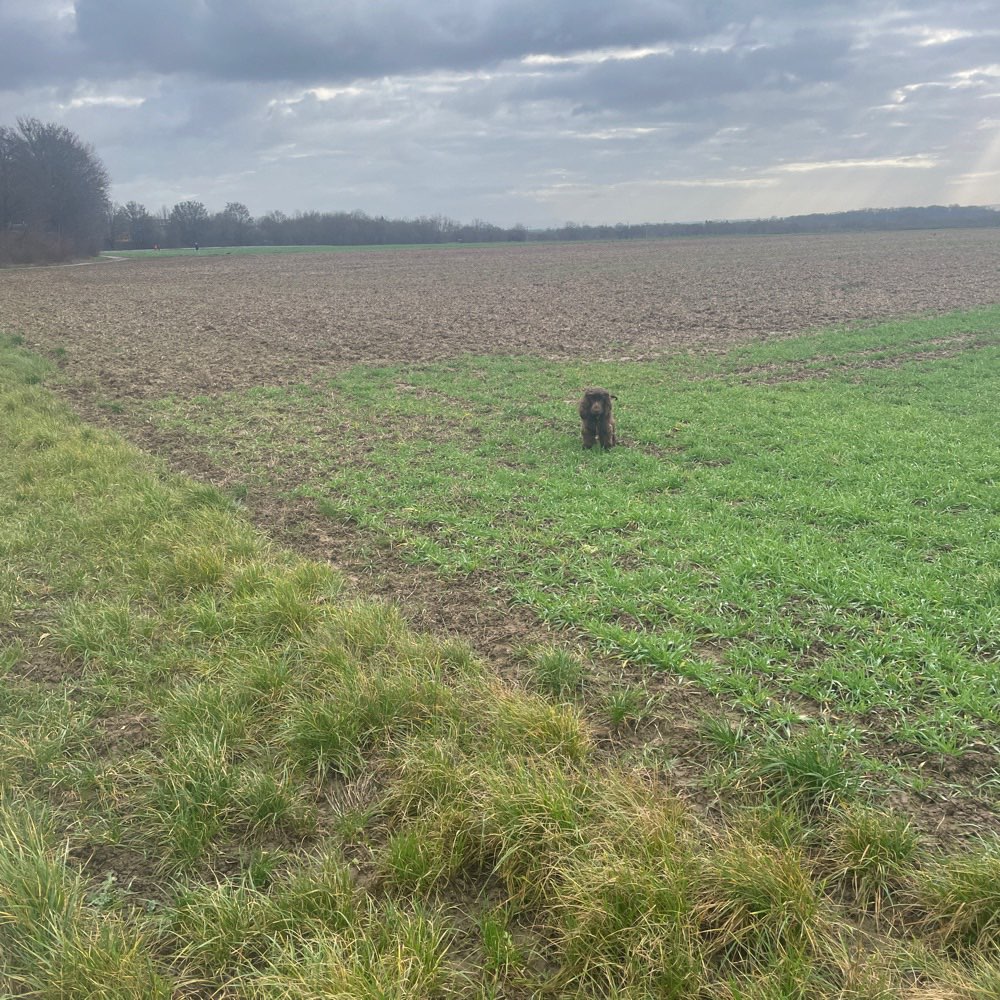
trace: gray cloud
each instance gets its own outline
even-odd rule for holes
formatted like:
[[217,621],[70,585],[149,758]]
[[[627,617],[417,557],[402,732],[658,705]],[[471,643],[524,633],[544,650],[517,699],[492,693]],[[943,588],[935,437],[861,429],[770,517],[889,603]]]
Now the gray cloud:
[[0,0],[0,88],[10,87],[15,88],[31,82],[61,80],[65,79],[68,68],[78,60],[72,43],[73,19],[60,13],[60,5],[41,1],[36,5],[30,5],[11,0]]
[[253,211],[352,208],[406,215],[437,213],[533,223],[714,217],[848,208],[862,205],[994,200],[1000,173],[1000,13],[992,1],[963,4],[840,2],[717,2],[477,0],[326,0],[76,0],[0,0],[0,123],[25,113],[64,122],[96,146],[112,173],[115,197],[159,205],[194,196],[217,208],[229,200],[244,200]]
[[729,94],[799,91],[817,82],[842,77],[851,39],[802,32],[792,41],[778,45],[738,44],[724,48],[686,49],[654,54],[642,59],[611,60],[551,74],[544,79],[526,82],[523,93],[527,99],[561,98],[572,102],[578,113],[606,110],[661,110],[683,105],[698,107]]
[[215,78],[296,81],[336,81],[445,68],[469,68],[541,50],[562,52],[607,45],[638,45],[651,38],[685,38],[705,30],[705,18],[690,15],[685,4],[626,0],[612,5],[600,0],[540,4],[533,0],[428,0],[417,5],[408,0],[325,2],[318,0],[286,0],[279,5],[267,0],[179,0],[166,4],[160,0],[77,0],[76,38],[90,52],[104,51],[106,64],[126,71],[149,70],[164,73],[189,72]]

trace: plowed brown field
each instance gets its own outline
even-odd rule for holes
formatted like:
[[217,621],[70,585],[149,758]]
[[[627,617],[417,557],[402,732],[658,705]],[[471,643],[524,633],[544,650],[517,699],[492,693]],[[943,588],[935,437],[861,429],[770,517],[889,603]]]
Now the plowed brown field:
[[314,372],[361,362],[422,361],[470,353],[525,354],[555,358],[647,359],[686,348],[716,350],[737,342],[802,331],[811,327],[970,307],[996,301],[1000,293],[1000,231],[946,231],[885,234],[692,239],[667,241],[389,250],[379,252],[212,256],[110,261],[85,266],[0,272],[0,326],[47,354],[59,348],[71,381],[99,389],[105,398],[201,393],[260,384],[304,381]]

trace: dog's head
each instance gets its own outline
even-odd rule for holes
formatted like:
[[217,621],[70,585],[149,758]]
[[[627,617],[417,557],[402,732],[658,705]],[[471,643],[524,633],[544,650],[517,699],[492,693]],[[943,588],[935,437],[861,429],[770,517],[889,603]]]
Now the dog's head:
[[581,415],[587,415],[599,417],[610,413],[612,405],[611,401],[618,398],[602,388],[588,388],[584,392],[580,405]]

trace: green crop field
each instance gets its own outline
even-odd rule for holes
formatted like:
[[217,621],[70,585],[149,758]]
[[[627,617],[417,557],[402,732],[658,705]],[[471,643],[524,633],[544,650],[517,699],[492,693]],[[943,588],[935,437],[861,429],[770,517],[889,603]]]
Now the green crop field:
[[182,247],[136,250],[119,249],[101,252],[101,256],[108,259],[154,259],[183,256],[257,255],[262,254],[335,253],[349,253],[383,251],[415,250],[437,248],[485,247],[497,245],[486,243],[455,243],[411,244],[346,245],[301,245],[200,247],[197,251],[192,247]]
[[[354,367],[298,385],[130,401],[128,416],[225,472],[225,491],[191,481],[107,431],[83,424],[55,397],[64,375],[9,336],[0,350],[0,981],[4,995],[50,997],[532,997],[985,1000],[1000,995],[1000,487],[1000,307],[649,362],[572,362],[468,356],[421,366]],[[429,573],[442,590],[475,584],[549,625],[554,641],[520,648],[517,676],[502,677],[462,641],[413,633],[405,608],[364,598],[330,565],[282,550],[247,519],[259,496],[312,509],[321,522]],[[621,448],[583,451],[575,417],[576,390],[597,383],[615,391]],[[681,714],[694,734],[682,747],[669,738]]]

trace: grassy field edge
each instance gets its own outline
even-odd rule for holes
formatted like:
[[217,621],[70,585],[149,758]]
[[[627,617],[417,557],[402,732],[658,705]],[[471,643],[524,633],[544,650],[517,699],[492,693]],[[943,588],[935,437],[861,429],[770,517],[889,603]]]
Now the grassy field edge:
[[[572,704],[505,686],[462,645],[412,634],[389,605],[355,600],[331,568],[275,549],[222,493],[174,475],[115,436],[81,424],[43,388],[46,364],[7,341],[0,357],[0,638],[0,981],[12,995],[91,997],[243,996],[247,997],[414,996],[814,997],[993,996],[1000,982],[1000,853],[995,842],[946,853],[927,849],[905,819],[873,801],[831,747],[794,739],[761,753],[714,816],[691,807],[662,780],[601,755],[592,728]],[[722,767],[735,734],[721,724],[705,741]]]

